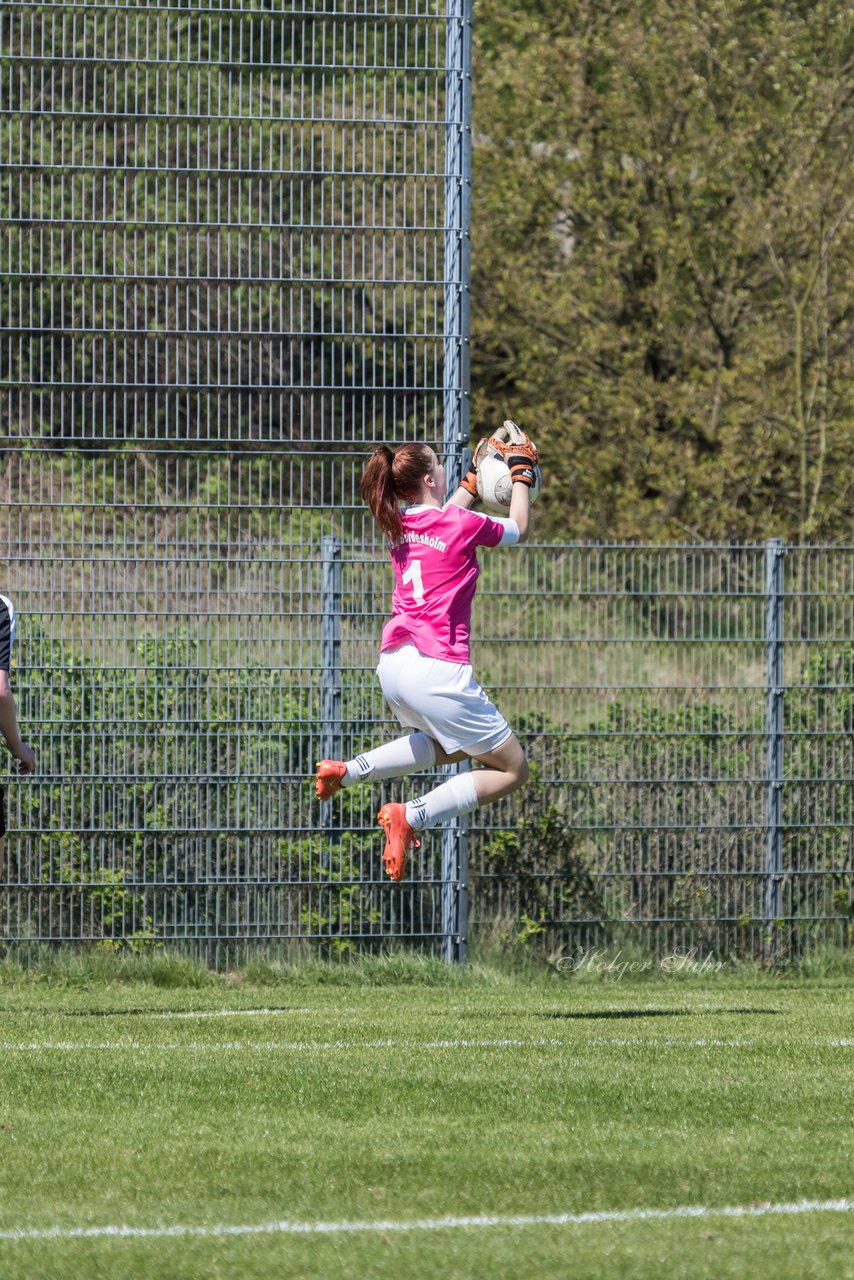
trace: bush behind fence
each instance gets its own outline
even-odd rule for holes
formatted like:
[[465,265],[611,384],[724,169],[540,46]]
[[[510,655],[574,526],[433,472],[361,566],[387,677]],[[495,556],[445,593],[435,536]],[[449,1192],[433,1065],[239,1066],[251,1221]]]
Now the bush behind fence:
[[[475,616],[477,669],[528,749],[533,779],[519,795],[472,816],[467,834],[472,932],[494,932],[557,953],[629,935],[655,950],[694,945],[732,954],[793,954],[819,939],[849,942],[852,916],[854,641],[851,549],[785,549],[774,644],[769,648],[768,548],[533,547],[486,555]],[[324,595],[323,540],[295,556],[308,575],[289,587],[295,564],[264,547],[248,576],[237,559],[199,557],[202,592],[176,596],[169,574],[181,568],[153,544],[136,549],[151,608],[138,610],[138,580],[105,602],[95,583],[76,597],[77,618],[68,635],[63,572],[74,575],[73,561],[53,561],[46,586],[16,599],[21,618],[15,679],[22,721],[40,756],[38,776],[11,780],[11,820],[1,921],[8,942],[94,941],[108,945],[183,945],[220,964],[249,949],[315,949],[336,955],[408,944],[432,949],[443,943],[443,865],[440,833],[428,834],[407,885],[383,883],[375,815],[382,798],[416,793],[429,778],[349,789],[329,807],[313,800],[312,768],[333,737],[347,758],[399,731],[384,711],[373,669],[390,587],[384,556],[376,548],[350,544],[334,596]],[[194,611],[203,597],[216,602],[204,616]]]

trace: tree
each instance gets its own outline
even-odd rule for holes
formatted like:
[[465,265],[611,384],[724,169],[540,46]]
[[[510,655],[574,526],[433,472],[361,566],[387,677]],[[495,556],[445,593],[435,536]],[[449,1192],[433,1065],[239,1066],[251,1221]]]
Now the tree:
[[541,503],[548,534],[573,537],[832,538],[847,536],[854,469],[850,455],[851,407],[843,392],[851,378],[854,320],[847,285],[854,263],[851,191],[854,109],[851,22],[839,4],[740,4],[730,0],[653,0],[643,7],[618,0],[575,0],[563,5],[485,0],[476,17],[473,285],[473,398],[475,423],[517,416],[543,444],[548,482]]

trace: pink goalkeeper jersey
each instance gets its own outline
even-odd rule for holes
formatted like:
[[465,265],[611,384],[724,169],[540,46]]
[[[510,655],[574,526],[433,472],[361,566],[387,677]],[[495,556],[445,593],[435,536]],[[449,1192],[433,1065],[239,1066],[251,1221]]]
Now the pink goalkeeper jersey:
[[471,610],[479,569],[476,552],[479,546],[494,547],[502,541],[508,523],[451,503],[441,509],[422,506],[403,511],[403,537],[389,546],[396,583],[393,599],[393,616],[383,629],[381,651],[387,652],[411,642],[423,655],[458,663],[470,664],[469,642]]

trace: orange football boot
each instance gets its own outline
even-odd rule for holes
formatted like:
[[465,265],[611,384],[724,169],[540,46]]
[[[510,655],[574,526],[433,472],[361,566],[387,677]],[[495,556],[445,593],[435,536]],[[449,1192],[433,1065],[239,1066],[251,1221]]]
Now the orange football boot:
[[405,812],[406,806],[402,803],[388,803],[383,806],[377,816],[378,824],[384,828],[386,835],[386,845],[382,856],[385,869],[390,878],[395,881],[400,881],[405,877],[407,854],[413,848],[420,848],[420,841],[406,819]]
[[317,763],[316,768],[316,794],[319,800],[330,800],[340,788],[346,772],[346,762],[330,760],[324,760]]

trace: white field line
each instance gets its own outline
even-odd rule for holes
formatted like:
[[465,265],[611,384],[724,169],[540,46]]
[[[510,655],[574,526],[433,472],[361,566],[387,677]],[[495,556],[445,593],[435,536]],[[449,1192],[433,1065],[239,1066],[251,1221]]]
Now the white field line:
[[[133,1040],[52,1040],[0,1042],[0,1053],[51,1051],[69,1052],[76,1051],[181,1051],[224,1052],[245,1051],[322,1052],[365,1050],[435,1050],[558,1047],[573,1051],[583,1047],[611,1047],[643,1046],[681,1049],[755,1046],[758,1041],[746,1039],[705,1039],[683,1040],[676,1038],[635,1037],[627,1038],[591,1037],[575,1040],[542,1037],[525,1039],[453,1039],[422,1041],[385,1039],[369,1041],[342,1040],[323,1042],[301,1041],[257,1041],[251,1040],[164,1042]],[[804,1043],[813,1047],[854,1047],[854,1039],[814,1038],[806,1041],[780,1041],[778,1047],[801,1047]]]
[[688,1206],[660,1209],[635,1208],[622,1210],[533,1215],[496,1215],[407,1220],[304,1222],[286,1220],[255,1224],[193,1226],[184,1224],[150,1227],[115,1226],[0,1230],[0,1241],[12,1242],[110,1238],[157,1238],[196,1237],[215,1238],[274,1234],[297,1235],[335,1235],[377,1232],[441,1231],[468,1228],[556,1226],[714,1218],[748,1218],[775,1215],[785,1216],[821,1212],[847,1213],[854,1210],[854,1198],[818,1201],[803,1200],[791,1203],[758,1203],[742,1206]]
[[[300,1008],[277,1009],[257,1008],[242,1010],[223,1009],[204,1011],[147,1011],[139,1016],[165,1020],[184,1020],[214,1018],[263,1016],[274,1017],[281,1017],[293,1014],[311,1014],[317,1011],[310,1008]],[[85,1013],[78,1016],[86,1017]]]
[[327,1052],[366,1049],[417,1049],[500,1048],[572,1045],[558,1039],[539,1038],[528,1040],[523,1039],[408,1041],[393,1040],[312,1042],[308,1041],[255,1041],[249,1040],[227,1041],[156,1042],[134,1041],[58,1041],[0,1042],[0,1052],[52,1050],[64,1051],[83,1050],[87,1051],[114,1050],[148,1051],[155,1050],[171,1051],[176,1050],[227,1051],[253,1050],[290,1052],[309,1051]]

